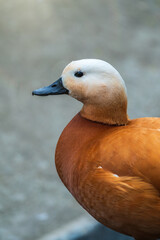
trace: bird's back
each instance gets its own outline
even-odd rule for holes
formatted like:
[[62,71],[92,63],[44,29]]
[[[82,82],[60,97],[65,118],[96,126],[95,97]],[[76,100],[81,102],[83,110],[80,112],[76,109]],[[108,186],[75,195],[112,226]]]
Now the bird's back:
[[143,118],[129,121],[128,126],[110,126],[90,121],[83,118],[78,113],[67,126],[64,130],[57,145],[56,154],[56,166],[60,177],[68,189],[85,209],[99,221],[117,231],[138,237],[146,235],[151,236],[160,236],[160,163],[160,118]]

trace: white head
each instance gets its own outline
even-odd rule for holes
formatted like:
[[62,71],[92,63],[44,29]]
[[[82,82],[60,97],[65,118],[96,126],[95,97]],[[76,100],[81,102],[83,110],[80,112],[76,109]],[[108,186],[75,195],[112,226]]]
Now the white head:
[[67,65],[63,71],[62,76],[62,81],[65,88],[69,90],[69,95],[70,95],[85,104],[84,105],[81,111],[82,116],[94,121],[102,122],[110,124],[117,124],[119,125],[127,123],[127,113],[126,115],[127,107],[127,97],[125,84],[122,78],[118,72],[113,66],[106,62],[101,60],[95,59],[84,59],[82,60],[74,61]]
[[127,115],[127,100],[126,89],[125,84],[122,78],[118,72],[113,66],[106,62],[101,60],[95,59],[82,59],[84,60],[74,61],[67,65],[63,71],[61,78],[49,86],[33,91],[33,95],[38,95],[42,96],[47,95],[68,94],[82,102],[84,104],[81,112],[81,116],[91,120],[108,124],[115,125],[126,125],[128,120]]

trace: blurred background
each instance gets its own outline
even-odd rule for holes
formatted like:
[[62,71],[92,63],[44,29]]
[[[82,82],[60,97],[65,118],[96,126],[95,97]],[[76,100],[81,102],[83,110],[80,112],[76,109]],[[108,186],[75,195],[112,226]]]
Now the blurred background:
[[67,223],[81,216],[88,216],[68,192],[59,179],[54,166],[54,154],[57,141],[64,127],[81,108],[81,103],[67,96],[32,97],[31,92],[35,89],[50,84],[59,78],[63,69],[70,61],[85,58],[98,58],[108,61],[119,71],[126,83],[128,91],[128,111],[130,118],[149,116],[160,116],[160,0],[81,0],[0,0],[0,240],[33,240],[38,239],[48,233],[62,227]]

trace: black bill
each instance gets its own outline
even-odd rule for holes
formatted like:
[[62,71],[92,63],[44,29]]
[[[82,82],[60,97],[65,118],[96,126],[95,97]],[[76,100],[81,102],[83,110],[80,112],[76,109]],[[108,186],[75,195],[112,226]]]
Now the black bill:
[[69,93],[68,89],[65,88],[62,83],[62,78],[59,78],[59,79],[50,85],[46,87],[40,88],[36,90],[35,89],[32,93],[32,95],[44,96],[51,95],[68,94]]

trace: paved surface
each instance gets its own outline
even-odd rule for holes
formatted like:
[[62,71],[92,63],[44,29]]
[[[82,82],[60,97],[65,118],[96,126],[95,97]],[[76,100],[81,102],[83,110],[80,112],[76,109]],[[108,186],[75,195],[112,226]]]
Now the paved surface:
[[99,58],[107,61],[114,65],[123,77],[127,84],[129,102],[128,111],[131,118],[146,116],[160,116],[160,6],[160,2],[156,0],[149,1],[131,0],[87,0],[60,0],[26,0],[0,0],[0,135],[0,240],[34,240],[64,225],[70,221],[86,213],[74,200],[63,186],[58,177],[54,165],[54,152],[57,140],[62,130],[69,121],[81,109],[81,104],[67,96],[60,96],[41,98],[31,96],[31,90],[49,84],[58,79],[63,68],[72,60],[84,58]]
[[111,240],[111,239],[116,240],[133,240],[133,238],[127,236],[122,234],[120,234],[112,230],[107,228],[101,224],[96,224],[98,223],[93,220],[93,218],[86,217],[82,217],[78,219],[76,219],[68,224],[67,223],[63,229],[61,228],[56,231],[52,232],[41,238],[38,240],[108,240],[106,239]]

